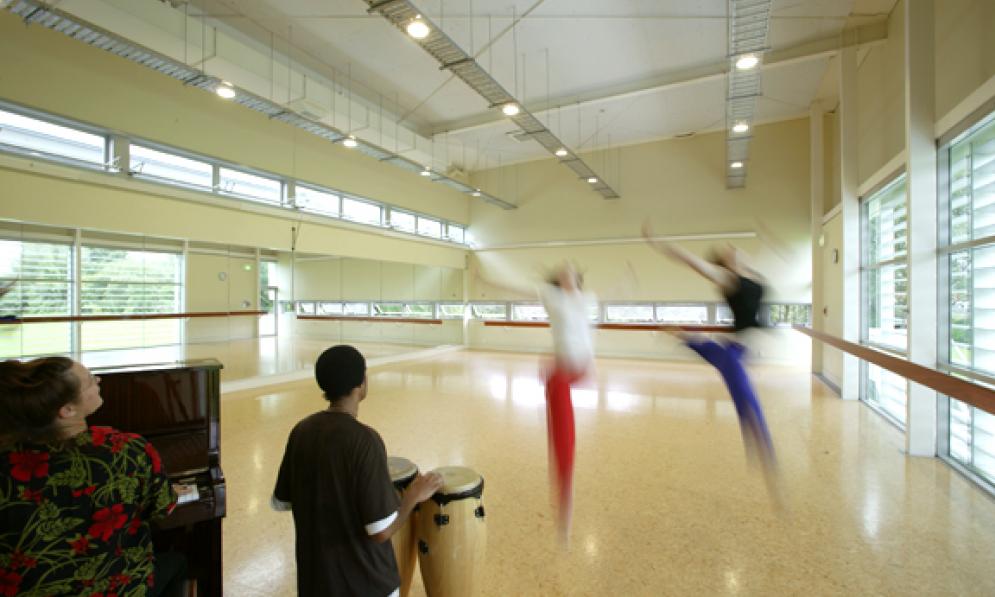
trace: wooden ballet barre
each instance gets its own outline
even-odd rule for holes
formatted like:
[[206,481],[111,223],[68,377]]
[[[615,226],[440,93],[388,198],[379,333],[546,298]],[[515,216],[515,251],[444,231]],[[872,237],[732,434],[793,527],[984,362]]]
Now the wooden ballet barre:
[[0,325],[10,325],[36,323],[76,322],[113,321],[172,319],[242,316],[258,316],[267,315],[267,311],[254,311],[211,312],[165,313],[106,315],[58,316],[35,316],[8,318],[0,318]]
[[929,368],[869,347],[847,341],[825,333],[814,330],[806,326],[795,324],[793,328],[813,338],[912,381],[955,399],[991,413],[995,413],[995,390],[982,385]]
[[[730,333],[735,331],[732,326],[706,325],[689,324],[685,325],[665,324],[610,323],[599,323],[594,326],[598,329],[632,331],[698,332],[703,333],[715,332],[720,333]],[[541,328],[549,327],[549,323],[542,321],[522,321],[484,320],[484,326],[505,327]]]
[[381,317],[355,316],[336,316],[314,315],[297,315],[297,320],[315,320],[338,321],[355,321],[378,322],[408,323],[423,324],[442,324],[443,320],[439,319],[417,318],[407,318],[383,316]]

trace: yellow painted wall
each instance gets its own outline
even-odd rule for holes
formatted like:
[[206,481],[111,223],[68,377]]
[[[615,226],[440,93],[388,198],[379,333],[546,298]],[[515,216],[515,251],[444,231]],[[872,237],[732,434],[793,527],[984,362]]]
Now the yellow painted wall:
[[[19,59],[6,61],[0,72],[0,99],[236,163],[329,186],[459,222],[468,220],[468,198],[460,193],[340,147],[128,61],[38,26],[27,27],[10,13],[0,11],[0,54]],[[62,178],[53,177],[54,168],[7,160],[0,170],[0,182],[8,200],[0,200],[0,219],[131,233],[275,249],[289,250],[294,214],[273,210],[266,215],[251,212],[239,201],[220,201],[207,205],[177,198],[203,198],[203,194],[186,194],[150,184],[119,182],[109,187],[107,175],[62,169]],[[298,251],[379,259],[387,258],[437,266],[462,267],[465,252],[459,248],[385,236],[376,230],[305,221],[297,245]]]
[[[550,159],[478,174],[478,186],[499,184],[500,177],[517,178],[519,210],[505,212],[471,208],[471,231],[474,241],[484,246],[559,240],[638,238],[643,220],[650,217],[659,235],[680,235],[751,232],[756,236],[731,241],[750,255],[755,266],[770,279],[769,300],[809,302],[811,289],[808,120],[797,120],[756,127],[751,145],[750,169],[745,189],[727,190],[724,175],[724,136],[717,133],[619,148],[621,200],[603,200],[567,169]],[[585,285],[603,300],[722,301],[712,285],[686,267],[663,258],[640,241],[609,244],[477,250],[467,270],[471,300],[536,300],[530,295],[510,294],[486,281],[527,287],[564,258],[575,261],[585,275]],[[682,358],[682,350],[668,337],[645,333],[599,332],[599,354]],[[529,350],[549,345],[547,330],[488,328],[473,322],[467,333],[471,346]],[[716,241],[683,241],[688,250],[704,255]],[[791,359],[808,349],[779,351],[774,345],[766,356]]]
[[[810,292],[808,153],[808,121],[797,120],[756,127],[751,145],[750,169],[745,189],[726,190],[724,174],[724,136],[718,133],[620,148],[621,177],[618,185],[622,199],[605,201],[569,170],[550,159],[495,171],[481,172],[476,180],[485,183],[517,173],[520,190],[517,211],[488,210],[474,205],[471,210],[471,231],[475,242],[483,246],[555,240],[639,238],[642,222],[649,217],[659,235],[678,235],[755,232],[758,237],[735,241],[753,257],[756,267],[770,276],[772,298],[807,302]],[[672,266],[642,243],[478,251],[475,257],[483,266],[484,278],[537,278],[541,266],[549,267],[567,256],[584,268],[589,286],[603,294],[624,276],[626,262],[631,263],[639,283],[632,297],[665,300],[710,300],[716,298],[709,286],[684,269]],[[692,250],[705,251],[709,243],[688,243]],[[471,278],[471,296],[480,297],[480,291]]]
[[905,147],[904,116],[905,105],[904,100],[904,0],[899,0],[889,17],[887,40],[882,44],[871,47],[863,61],[858,67],[857,78],[858,163],[858,179],[861,183],[869,178]]
[[0,77],[0,97],[32,107],[219,158],[347,191],[459,222],[467,222],[468,197],[460,193],[339,146],[175,80],[126,60],[38,26],[27,27],[15,16],[4,11],[0,15],[0,55],[19,58],[5,61]]
[[946,114],[978,87],[995,75],[995,3],[990,0],[942,0],[935,2],[936,67],[936,113],[938,118]]

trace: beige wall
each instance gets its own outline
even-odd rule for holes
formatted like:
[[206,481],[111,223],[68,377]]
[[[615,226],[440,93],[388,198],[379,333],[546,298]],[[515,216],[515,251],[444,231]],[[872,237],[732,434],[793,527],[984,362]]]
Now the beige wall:
[[[772,299],[805,301],[809,299],[810,262],[809,252],[808,124],[803,119],[756,127],[751,145],[751,163],[746,189],[725,189],[724,166],[724,135],[716,134],[630,146],[621,148],[620,200],[603,200],[569,170],[550,159],[518,166],[519,209],[511,211],[491,210],[473,206],[471,210],[473,240],[482,246],[559,240],[637,238],[644,219],[651,218],[658,235],[683,235],[752,232],[758,236],[734,242],[751,254],[757,267],[771,278]],[[645,244],[620,244],[479,251],[475,254],[486,278],[535,278],[537,269],[570,256],[586,270],[588,284],[596,291],[604,293],[620,279],[625,279],[626,261],[633,265],[638,283],[631,296],[664,300],[710,300],[716,298],[709,286],[654,254]],[[481,172],[475,180],[488,181],[515,175],[513,169]],[[710,242],[693,242],[688,245],[692,250],[705,251]],[[471,296],[481,296],[471,276]]]
[[[16,16],[0,11],[0,54],[19,59],[6,61],[0,75],[0,99],[244,165],[329,186],[458,222],[468,220],[468,198],[453,190],[350,151],[128,61],[41,27],[26,27]],[[290,248],[291,228],[298,218],[276,209],[260,215],[236,201],[215,200],[205,194],[180,192],[100,174],[68,170],[53,179],[54,168],[21,160],[5,160],[0,166],[0,184],[7,196],[20,199],[0,201],[0,218],[30,222],[285,250]],[[301,251],[382,259],[387,258],[436,266],[462,267],[465,252],[459,248],[382,235],[378,231],[315,218],[305,222],[296,248]],[[195,202],[206,199],[214,205]]]
[[[563,240],[639,238],[643,219],[650,217],[658,235],[684,235],[747,232],[754,236],[729,241],[749,253],[755,266],[770,279],[770,301],[809,302],[811,285],[808,121],[797,120],[756,127],[751,148],[751,166],[745,189],[727,190],[724,175],[724,136],[718,133],[619,148],[621,200],[603,200],[567,169],[549,160],[478,174],[478,185],[496,185],[502,177],[517,180],[519,210],[507,212],[471,208],[471,231],[476,242],[483,246]],[[566,258],[576,261],[585,275],[585,284],[603,300],[722,301],[710,284],[687,268],[662,258],[642,242],[619,242],[604,244],[476,250],[468,269],[470,300],[535,300],[533,295],[509,293],[486,281],[529,287],[547,269]],[[643,332],[598,332],[599,354],[607,355],[684,358],[688,355],[667,336]],[[474,321],[468,330],[468,342],[474,346],[529,350],[549,348],[548,331],[485,327]],[[808,353],[789,342],[774,342],[763,356],[788,361]],[[682,241],[690,251],[704,255],[719,240]]]
[[237,163],[328,186],[460,222],[466,222],[468,197],[454,190],[425,181],[422,177],[383,164],[195,88],[131,62],[41,27],[27,27],[15,16],[5,12],[0,13],[0,55],[19,58],[5,61],[0,83],[0,98]]
[[990,0],[941,0],[935,2],[936,68],[936,112],[938,119],[955,108],[958,103],[995,75],[995,3]]
[[876,172],[905,147],[904,132],[904,0],[899,0],[892,12],[888,22],[888,36],[885,43],[871,47],[858,68],[857,78],[858,166],[858,181],[863,182]]

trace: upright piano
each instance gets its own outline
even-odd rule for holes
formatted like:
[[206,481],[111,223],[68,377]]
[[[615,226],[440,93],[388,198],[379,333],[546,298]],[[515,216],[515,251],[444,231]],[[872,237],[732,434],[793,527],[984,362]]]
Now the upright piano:
[[153,540],[157,550],[178,551],[187,555],[190,577],[196,580],[197,596],[222,597],[222,520],[226,512],[225,479],[220,465],[219,430],[220,363],[214,360],[196,360],[176,363],[95,368],[91,371],[101,378],[101,393],[104,405],[87,418],[89,425],[104,425],[145,436],[159,452],[170,481],[175,484],[197,485],[198,499],[177,506],[173,513],[153,527]]

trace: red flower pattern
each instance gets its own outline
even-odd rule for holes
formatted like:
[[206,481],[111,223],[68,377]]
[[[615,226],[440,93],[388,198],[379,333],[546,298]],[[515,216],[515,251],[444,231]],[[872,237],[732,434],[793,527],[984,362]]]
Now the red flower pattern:
[[92,495],[96,489],[96,485],[91,485],[83,489],[72,490],[72,495],[77,498],[83,495]]
[[23,482],[28,482],[34,477],[42,478],[48,474],[49,462],[49,454],[35,451],[25,451],[21,452],[12,452],[9,457],[11,467],[11,476],[16,480]]
[[86,553],[89,546],[89,538],[85,536],[81,536],[77,539],[69,542],[74,554],[77,555],[81,555]]
[[153,447],[151,443],[145,443],[145,451],[151,460],[153,471],[155,473],[159,473],[161,470],[161,458],[157,450]]
[[[0,536],[0,552],[8,554],[0,568],[0,597],[8,597],[34,592],[43,595],[58,582],[72,582],[72,594],[111,597],[132,593],[139,587],[152,586],[152,547],[142,509],[148,503],[162,503],[150,514],[154,517],[165,515],[167,499],[172,493],[163,472],[164,466],[158,452],[138,435],[120,432],[110,427],[91,427],[88,436],[57,451],[19,445],[0,458],[0,475],[5,475],[12,482],[0,488],[0,501],[9,504],[11,520],[27,530],[39,504],[57,507],[60,516],[71,516],[70,509],[85,508],[92,516],[63,535],[24,550],[16,549],[17,537]],[[79,459],[103,463],[103,466],[87,466],[84,474],[74,486],[59,488],[54,476],[78,466]],[[122,479],[138,480],[134,497],[115,503],[108,485]],[[96,578],[72,579],[73,572],[105,552],[106,564]],[[47,575],[41,582],[33,572],[51,567],[67,570],[69,575]],[[139,561],[123,556],[133,547],[148,550]]]
[[94,523],[90,527],[88,533],[91,537],[102,539],[104,541],[108,541],[116,529],[120,529],[125,523],[127,518],[122,504],[116,504],[108,508],[104,508],[93,514]]
[[110,576],[109,590],[117,589],[115,588],[126,586],[129,581],[131,580],[129,576],[124,574],[115,574]]
[[107,437],[115,431],[109,427],[91,427],[90,430],[92,438],[92,442],[94,446],[102,446],[106,441]]
[[40,504],[42,500],[43,494],[41,490],[33,490],[26,487],[22,489],[20,496],[22,500],[29,501],[33,501]]
[[35,567],[37,563],[37,559],[26,556],[21,551],[16,551],[11,555],[10,568],[12,569],[16,569],[20,568],[31,569]]
[[22,578],[23,577],[15,572],[4,569],[0,569],[0,593],[6,597],[13,597],[17,595]]

